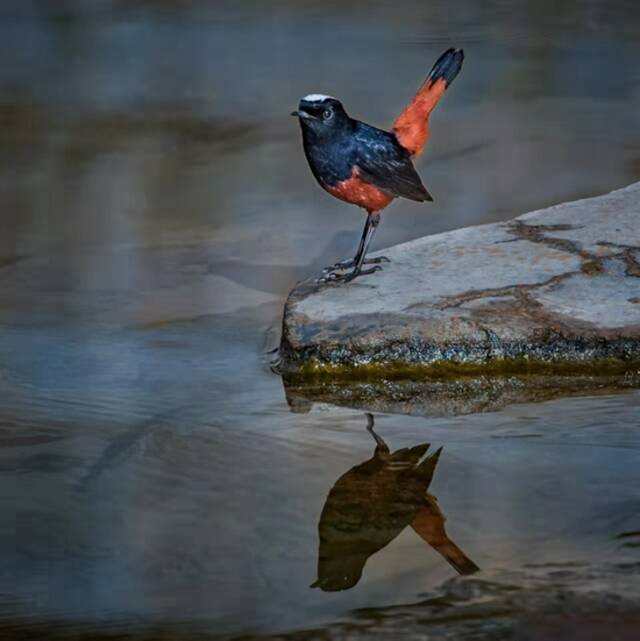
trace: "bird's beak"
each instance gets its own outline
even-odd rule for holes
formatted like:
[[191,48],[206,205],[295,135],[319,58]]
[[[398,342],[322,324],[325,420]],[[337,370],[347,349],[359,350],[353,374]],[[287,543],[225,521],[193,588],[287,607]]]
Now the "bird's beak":
[[291,116],[300,117],[298,118],[305,119],[315,119],[315,117],[310,114],[309,113],[304,111],[297,110],[290,113]]

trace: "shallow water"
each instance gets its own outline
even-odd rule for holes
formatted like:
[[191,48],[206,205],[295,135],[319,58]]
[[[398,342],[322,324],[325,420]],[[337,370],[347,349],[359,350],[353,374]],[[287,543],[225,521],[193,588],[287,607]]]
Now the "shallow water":
[[[636,390],[520,405],[463,416],[404,415],[415,409],[409,401],[376,415],[376,429],[392,451],[429,442],[443,449],[430,489],[445,517],[448,536],[481,571],[461,580],[443,557],[407,523],[394,539],[367,558],[361,578],[350,590],[330,592],[308,586],[318,578],[318,524],[328,493],[342,474],[373,456],[374,446],[363,411],[326,398],[291,413],[282,381],[267,367],[284,298],[292,284],[351,252],[360,234],[361,214],[323,194],[313,183],[301,153],[298,126],[287,114],[309,90],[338,94],[352,113],[382,127],[391,121],[442,49],[452,44],[466,48],[465,68],[434,116],[432,142],[418,166],[435,204],[394,203],[384,216],[375,247],[457,227],[502,219],[561,200],[604,192],[639,178],[640,140],[637,136],[639,17],[636,3],[586,2],[580,10],[558,3],[464,3],[452,13],[450,3],[275,2],[266,11],[264,3],[93,2],[3,4],[0,13],[0,363],[0,504],[7,517],[1,531],[0,622],[6,636],[32,638],[208,638],[315,630],[319,638],[423,633],[426,620],[445,619],[429,634],[494,638],[499,622],[550,616],[550,626],[567,624],[557,602],[588,592],[591,616],[638,616],[640,396]],[[467,603],[489,603],[468,629]],[[380,505],[376,523],[385,522],[387,506]],[[512,620],[500,615],[508,602]]]

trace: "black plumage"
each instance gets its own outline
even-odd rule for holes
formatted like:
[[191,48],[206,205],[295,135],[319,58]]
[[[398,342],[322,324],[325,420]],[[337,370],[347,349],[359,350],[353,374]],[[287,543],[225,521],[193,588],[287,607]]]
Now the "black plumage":
[[374,185],[389,195],[395,197],[400,197],[419,202],[430,201],[434,200],[424,186],[413,165],[409,152],[398,143],[394,135],[361,122],[357,122],[354,135],[355,147],[352,158],[353,162],[359,169],[359,175],[366,181]]

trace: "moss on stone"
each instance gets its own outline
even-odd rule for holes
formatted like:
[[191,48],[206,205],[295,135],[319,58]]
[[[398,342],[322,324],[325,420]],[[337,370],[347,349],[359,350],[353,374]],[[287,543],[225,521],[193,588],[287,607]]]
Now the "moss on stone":
[[424,379],[447,380],[483,375],[492,376],[552,375],[591,376],[614,376],[640,372],[640,361],[627,361],[615,358],[597,359],[586,361],[547,361],[522,358],[497,359],[480,363],[466,363],[450,361],[441,361],[430,363],[412,363],[404,361],[378,361],[367,363],[340,363],[324,362],[314,357],[300,363],[298,369],[282,372],[283,376],[287,381],[298,382],[327,379],[349,381],[374,380],[410,380],[415,381]]

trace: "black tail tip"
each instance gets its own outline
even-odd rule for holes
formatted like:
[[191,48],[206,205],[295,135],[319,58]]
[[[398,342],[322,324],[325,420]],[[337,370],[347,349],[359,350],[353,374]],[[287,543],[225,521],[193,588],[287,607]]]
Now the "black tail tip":
[[463,576],[468,576],[476,573],[480,571],[480,568],[472,560],[467,557],[463,555],[462,559],[449,560],[451,564],[458,573]]
[[458,74],[462,66],[464,58],[464,53],[462,49],[448,48],[438,59],[431,70],[427,79],[433,82],[440,79],[444,79],[447,86],[453,81]]

